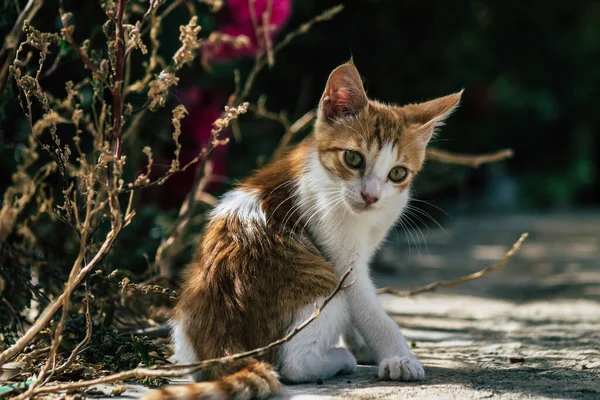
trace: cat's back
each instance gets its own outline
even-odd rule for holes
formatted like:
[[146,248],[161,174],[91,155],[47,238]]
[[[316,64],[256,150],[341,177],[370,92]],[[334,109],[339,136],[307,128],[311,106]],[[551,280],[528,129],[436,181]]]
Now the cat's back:
[[[200,308],[223,309],[230,315],[242,313],[251,307],[265,308],[263,302],[279,297],[283,291],[294,292],[296,283],[301,286],[314,281],[317,291],[326,293],[337,282],[331,266],[311,243],[292,230],[301,231],[302,208],[298,207],[297,190],[298,179],[304,168],[313,143],[310,137],[281,158],[263,167],[223,196],[219,203],[211,213],[194,258],[186,270],[180,298],[175,311],[176,315],[193,310],[195,314]],[[300,301],[306,296],[300,295]]]
[[[283,158],[263,168],[224,196],[218,206],[212,211],[195,258],[188,268],[174,316],[175,332],[180,332],[179,337],[175,333],[176,355],[178,359],[192,348],[195,359],[205,359],[231,353],[262,346],[284,334],[292,322],[295,311],[313,302],[316,297],[328,295],[339,282],[332,265],[320,255],[317,249],[299,235],[292,234],[285,226],[292,226],[296,206],[294,197],[296,177],[301,170],[307,144],[302,144]],[[236,337],[235,343],[229,342]]]

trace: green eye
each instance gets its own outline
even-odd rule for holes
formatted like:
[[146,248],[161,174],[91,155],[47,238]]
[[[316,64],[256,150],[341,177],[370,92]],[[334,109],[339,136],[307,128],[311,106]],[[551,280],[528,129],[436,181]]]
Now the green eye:
[[344,159],[345,161],[350,167],[355,168],[362,168],[364,165],[364,159],[362,155],[358,152],[350,150],[346,150],[344,154]]
[[406,178],[408,174],[408,170],[406,168],[399,166],[393,168],[390,172],[388,176],[390,180],[397,183],[402,181]]

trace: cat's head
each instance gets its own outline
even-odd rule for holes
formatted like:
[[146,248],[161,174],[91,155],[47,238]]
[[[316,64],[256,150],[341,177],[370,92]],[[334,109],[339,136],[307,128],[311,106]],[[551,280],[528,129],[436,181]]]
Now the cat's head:
[[359,73],[351,61],[336,68],[330,75],[319,106],[315,132],[318,157],[332,184],[340,188],[346,204],[353,211],[357,212],[384,207],[396,201],[398,196],[405,195],[412,181],[423,165],[426,146],[436,131],[459,104],[462,91],[427,102],[402,106],[387,105],[367,98]]

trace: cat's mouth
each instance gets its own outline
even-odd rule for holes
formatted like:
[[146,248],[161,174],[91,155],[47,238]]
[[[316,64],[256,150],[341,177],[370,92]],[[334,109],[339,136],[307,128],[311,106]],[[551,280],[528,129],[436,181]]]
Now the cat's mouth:
[[373,204],[368,204],[363,202],[359,203],[348,201],[349,208],[355,213],[362,213],[376,209],[376,206]]

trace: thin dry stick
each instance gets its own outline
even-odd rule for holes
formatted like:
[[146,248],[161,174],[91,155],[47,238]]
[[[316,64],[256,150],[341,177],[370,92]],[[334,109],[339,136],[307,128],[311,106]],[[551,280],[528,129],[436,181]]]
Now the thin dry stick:
[[53,386],[45,386],[34,389],[32,395],[62,391],[82,388],[100,384],[126,380],[134,378],[153,377],[170,377],[190,375],[211,366],[224,364],[242,359],[261,355],[289,341],[319,317],[322,311],[327,305],[340,291],[346,289],[355,282],[353,281],[346,285],[344,283],[352,271],[351,267],[340,279],[336,287],[320,306],[315,305],[315,310],[313,314],[301,324],[297,326],[285,336],[263,347],[229,356],[202,361],[197,363],[187,364],[176,364],[159,368],[139,368],[114,374],[91,380],[61,384]]
[[[116,162],[119,158],[121,153],[121,143],[123,103],[123,81],[125,61],[125,48],[123,28],[123,18],[126,0],[118,0],[115,18],[115,52],[116,59],[114,67],[115,71],[113,85],[111,89],[113,121],[111,136],[111,142],[113,146],[113,152]],[[151,5],[155,4],[152,1]]]
[[86,334],[84,338],[75,348],[72,352],[67,360],[59,367],[52,371],[48,379],[49,380],[53,375],[57,375],[63,372],[72,365],[80,351],[82,347],[86,345],[89,341],[92,335],[92,322],[90,310],[90,300],[89,295],[83,299],[86,305]]
[[[49,304],[46,307],[31,327],[15,344],[4,351],[0,355],[0,367],[4,364],[20,353],[33,338],[45,327],[55,314],[61,307],[65,298],[69,297],[71,293],[81,282],[88,273],[93,270],[110,250],[120,231],[124,226],[128,225],[135,214],[133,211],[129,212],[124,216],[122,224],[120,220],[107,235],[102,245],[96,254],[84,267],[80,269],[78,274],[70,278],[66,286],[66,290],[57,298]],[[75,263],[79,263],[79,258]],[[75,269],[76,265],[72,267]]]
[[514,243],[512,247],[499,262],[491,266],[485,268],[479,271],[462,277],[455,280],[447,281],[437,281],[411,291],[402,291],[394,288],[388,287],[381,288],[377,290],[377,294],[390,294],[402,297],[409,297],[426,292],[432,291],[439,287],[445,287],[456,286],[463,283],[480,278],[504,266],[510,259],[520,248],[524,240],[528,237],[529,233],[523,233],[518,240]]
[[[273,47],[272,54],[275,55],[288,44],[292,40],[298,36],[309,31],[313,25],[325,21],[331,20],[332,18],[343,10],[344,6],[341,4],[328,9],[314,18],[303,24],[300,27],[286,35],[283,40]],[[258,74],[264,67],[267,64],[268,60],[259,53],[253,67],[247,77],[243,88],[241,94],[236,93],[230,100],[233,105],[235,101],[240,102],[248,96],[253,85],[255,79]]]
[[278,159],[284,154],[293,138],[308,125],[311,123],[315,116],[315,112],[311,110],[305,114],[290,126],[286,130],[278,145],[272,157],[272,161]]
[[49,353],[46,362],[39,372],[37,378],[31,384],[26,392],[17,397],[17,399],[26,399],[30,398],[33,391],[43,380],[46,384],[44,380],[51,365],[54,370],[56,363],[56,358],[61,339],[61,335],[66,321],[66,317],[70,305],[68,296],[65,296],[62,305],[62,314],[58,324],[55,329]]
[[16,50],[19,44],[19,40],[22,34],[25,21],[30,21],[37,13],[43,4],[44,0],[29,0],[23,9],[19,13],[19,15],[9,34],[3,39],[3,45],[0,51],[0,93],[2,92],[8,76],[9,66],[13,63]]
[[[146,285],[131,283],[128,278],[123,278],[117,285],[122,293],[128,290],[134,291],[141,294],[147,295],[149,294],[165,296],[172,300],[176,300],[178,297],[178,293],[172,289],[168,288],[158,285]],[[103,278],[108,279],[100,275],[96,275]]]
[[106,87],[111,88],[110,84],[104,75],[100,72],[97,69],[92,62],[75,41],[72,35],[72,31],[74,28],[68,24],[68,19],[70,15],[64,11],[61,6],[60,13],[61,17],[61,21],[63,25],[63,32],[66,39],[70,45],[87,68],[92,72],[93,76],[100,80]]
[[262,16],[262,31],[264,39],[264,45],[267,57],[269,68],[273,68],[275,61],[274,55],[272,49],[272,45],[271,34],[272,28],[270,23],[272,11],[272,0],[268,0],[266,9]]
[[90,340],[92,332],[92,323],[89,305],[89,297],[87,297],[83,300],[86,304],[86,334],[84,338],[75,348],[70,355],[67,361],[57,368],[54,366],[49,375],[46,378],[45,375],[52,359],[52,363],[55,364],[56,350],[60,342],[61,333],[64,326],[67,310],[64,303],[63,306],[63,314],[61,317],[60,323],[55,332],[55,338],[53,339],[52,346],[49,346],[50,351],[47,362],[40,372],[38,378],[31,385],[27,391],[16,398],[17,399],[29,399],[36,386],[44,379],[42,386],[48,383],[54,375],[57,375],[63,372],[73,363],[81,348]]
[[437,149],[429,148],[426,152],[426,159],[445,163],[469,166],[473,168],[476,168],[483,164],[497,162],[506,159],[511,158],[514,154],[512,149],[505,149],[492,153],[480,155],[472,155],[452,153]]

